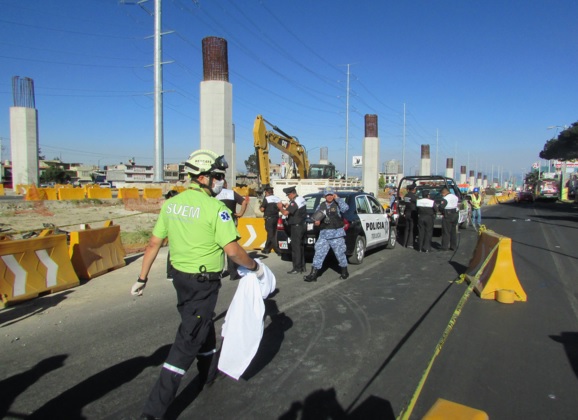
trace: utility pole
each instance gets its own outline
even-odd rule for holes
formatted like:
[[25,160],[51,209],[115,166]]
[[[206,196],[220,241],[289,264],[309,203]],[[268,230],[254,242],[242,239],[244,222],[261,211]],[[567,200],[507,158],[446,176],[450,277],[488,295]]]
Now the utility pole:
[[348,140],[349,134],[349,98],[350,76],[350,64],[347,64],[347,68],[346,99],[346,140],[345,163],[345,179],[348,180],[348,146],[349,138]]
[[162,62],[162,36],[171,32],[162,33],[162,9],[161,0],[154,0],[154,10],[152,13],[142,5],[150,0],[138,0],[137,4],[150,15],[154,17],[154,32],[153,36],[154,42],[154,59],[153,63],[154,75],[154,88],[153,92],[154,104],[154,155],[155,153],[154,163],[153,182],[164,182],[164,141],[163,118],[163,84],[162,65],[167,63]]
[[403,174],[405,177],[405,155],[406,135],[406,105],[404,102],[403,109],[404,109],[403,116],[403,132],[402,153],[402,168]]

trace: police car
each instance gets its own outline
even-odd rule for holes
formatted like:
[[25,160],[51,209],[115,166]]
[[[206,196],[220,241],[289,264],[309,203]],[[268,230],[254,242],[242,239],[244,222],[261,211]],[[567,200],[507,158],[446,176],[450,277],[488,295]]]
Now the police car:
[[[382,247],[394,248],[396,244],[396,231],[391,226],[388,210],[385,210],[378,200],[370,194],[362,191],[336,191],[339,199],[344,199],[349,206],[349,210],[342,214],[345,225],[346,254],[351,264],[361,264],[365,256],[367,250]],[[314,246],[319,234],[319,228],[315,226],[312,217],[315,210],[324,199],[323,192],[304,195],[307,211],[305,245],[306,254],[310,255],[314,254]],[[284,254],[291,254],[289,231],[288,225],[279,222],[277,236],[279,247]]]
[[[467,226],[471,218],[471,212],[467,197],[462,194],[457,184],[452,178],[432,175],[433,176],[410,176],[402,178],[398,187],[398,196],[396,199],[399,215],[398,226],[401,230],[405,228],[405,216],[404,218],[405,205],[403,198],[407,192],[407,187],[412,184],[416,184],[416,192],[418,199],[423,197],[423,191],[429,191],[430,198],[434,200],[438,207],[442,200],[441,190],[445,188],[458,197],[458,203],[459,217],[458,224],[461,229]],[[442,224],[442,215],[438,212],[434,221],[434,228],[441,228]]]

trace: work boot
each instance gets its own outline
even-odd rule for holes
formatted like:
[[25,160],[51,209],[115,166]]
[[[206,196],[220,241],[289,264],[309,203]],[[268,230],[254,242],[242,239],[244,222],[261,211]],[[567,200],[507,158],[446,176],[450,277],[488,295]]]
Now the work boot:
[[341,267],[341,276],[339,276],[343,279],[346,279],[350,276],[349,275],[347,267]]
[[313,282],[317,280],[318,275],[318,271],[316,268],[312,268],[310,274],[306,276],[304,276],[304,281],[309,282]]

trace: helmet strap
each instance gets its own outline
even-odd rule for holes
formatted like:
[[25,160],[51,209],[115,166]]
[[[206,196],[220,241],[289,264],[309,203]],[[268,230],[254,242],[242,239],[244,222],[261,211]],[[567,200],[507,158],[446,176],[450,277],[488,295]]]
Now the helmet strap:
[[198,178],[192,178],[191,181],[196,183],[197,184],[202,188],[203,188],[208,191],[209,195],[213,197],[217,195],[213,192],[212,188],[213,178],[211,175],[202,175],[209,179],[209,186],[206,185],[198,180]]

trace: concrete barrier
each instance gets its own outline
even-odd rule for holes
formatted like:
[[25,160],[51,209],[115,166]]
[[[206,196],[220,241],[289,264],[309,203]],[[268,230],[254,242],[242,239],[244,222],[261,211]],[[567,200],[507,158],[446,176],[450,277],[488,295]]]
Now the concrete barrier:
[[118,194],[117,198],[120,199],[138,199],[140,198],[139,194],[139,190],[136,188],[119,188],[118,190]]
[[513,300],[520,301],[527,301],[527,296],[520,283],[515,270],[511,248],[511,238],[506,237],[489,230],[480,229],[480,235],[474,253],[473,257],[465,274],[467,281],[475,284],[474,289],[477,294],[483,299],[495,299],[505,303],[503,298],[499,299],[497,298],[505,296],[504,291],[513,296]]
[[82,279],[90,279],[106,273],[117,268],[123,267],[127,264],[124,259],[126,255],[120,237],[120,226],[113,226],[111,221],[107,221],[103,228],[92,229],[89,225],[85,225],[83,230],[70,232],[70,236],[69,253],[71,262],[78,277]]
[[163,197],[163,192],[162,188],[147,188],[143,189],[143,198],[146,199],[159,199]]
[[31,299],[45,293],[61,291],[79,285],[79,280],[69,259],[66,235],[49,235],[36,238],[20,240],[8,240],[0,241],[0,285],[1,307],[11,303]]
[[112,191],[110,188],[106,188],[94,187],[92,188],[87,188],[86,190],[87,198],[92,199],[112,199]]
[[78,200],[82,200],[86,198],[84,189],[82,188],[60,187],[62,188],[58,188],[58,200],[63,201]]

